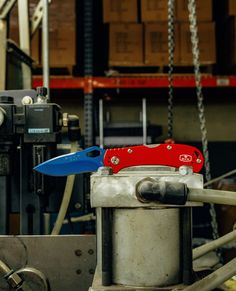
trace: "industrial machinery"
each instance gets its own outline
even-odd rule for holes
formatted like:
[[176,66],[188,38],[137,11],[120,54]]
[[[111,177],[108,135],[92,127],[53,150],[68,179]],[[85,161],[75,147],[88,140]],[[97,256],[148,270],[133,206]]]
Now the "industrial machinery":
[[[235,260],[224,266],[202,281],[194,283],[196,279],[193,268],[191,208],[201,206],[201,202],[229,204],[236,205],[236,198],[235,193],[226,191],[204,190],[202,175],[198,174],[203,165],[203,157],[198,150],[190,146],[174,144],[163,144],[159,145],[139,146],[105,150],[94,146],[84,151],[58,157],[47,161],[35,168],[42,173],[56,176],[99,170],[91,178],[91,205],[96,208],[97,220],[97,267],[92,286],[89,291],[142,290],[211,290],[216,287],[235,274],[235,270],[230,268],[235,264]],[[229,241],[225,240],[205,248],[201,255]],[[235,238],[235,232],[229,239]]]

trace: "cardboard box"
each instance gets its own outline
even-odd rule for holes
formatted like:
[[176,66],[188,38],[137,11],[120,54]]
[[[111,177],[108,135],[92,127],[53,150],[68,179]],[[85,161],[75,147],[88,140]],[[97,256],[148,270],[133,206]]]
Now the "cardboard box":
[[231,16],[236,16],[236,1],[234,0],[228,0],[228,15]]
[[115,24],[110,24],[109,29],[109,66],[139,66],[143,65],[143,28],[142,24],[136,24],[132,23],[128,24],[117,24],[113,23]]
[[235,66],[236,62],[236,17],[230,17],[226,23],[225,26],[225,30],[222,48],[224,53],[222,60],[221,60],[227,69]]
[[137,13],[138,15],[137,8],[137,0],[103,0],[103,23],[122,22],[120,23],[127,22],[137,22]]
[[50,67],[54,67],[73,66],[75,64],[76,60],[76,53],[75,32],[75,26],[69,25],[64,25],[61,27],[50,29],[49,34],[49,44],[50,46],[49,55]]
[[[205,23],[199,23],[198,25],[199,39],[200,59],[200,63],[205,65],[210,64],[214,64],[216,61],[216,52],[215,29],[215,23],[211,22]],[[193,63],[192,50],[191,36],[188,23],[181,23],[180,26],[180,63],[184,65],[190,65]]]
[[[169,60],[168,43],[168,26],[167,22],[161,22],[159,23],[146,23],[145,26],[145,65],[156,66],[161,66],[168,65]],[[175,33],[175,53],[174,57],[175,63],[179,63],[180,54],[180,50],[179,45],[180,47],[179,34],[179,26],[180,25],[176,24]]]
[[[200,21],[212,21],[212,0],[196,0],[196,4],[197,20]],[[189,0],[178,0],[176,10],[177,8],[176,15],[177,20],[182,21],[189,21],[188,1]]]
[[168,19],[168,4],[167,0],[141,0],[141,18],[142,22],[150,22],[167,21]]

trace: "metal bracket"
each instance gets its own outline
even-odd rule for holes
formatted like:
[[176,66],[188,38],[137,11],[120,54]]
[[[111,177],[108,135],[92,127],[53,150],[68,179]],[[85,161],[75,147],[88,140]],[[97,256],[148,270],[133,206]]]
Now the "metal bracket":
[[0,11],[2,11],[0,15],[0,19],[5,19],[10,12],[11,10],[14,6],[17,0],[2,0],[0,3]]
[[[37,5],[33,14],[30,20],[31,22],[31,37],[32,37],[38,28],[42,20],[43,16],[43,0],[40,0]],[[49,5],[51,2],[51,0],[48,0]]]

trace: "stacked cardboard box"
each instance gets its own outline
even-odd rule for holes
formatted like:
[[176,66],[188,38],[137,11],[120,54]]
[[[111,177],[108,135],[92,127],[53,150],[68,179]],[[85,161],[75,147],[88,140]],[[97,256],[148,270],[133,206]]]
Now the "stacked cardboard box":
[[[76,25],[75,18],[76,20],[75,9],[75,0],[59,1],[61,0],[53,0],[49,7],[49,49],[50,67],[62,67],[71,66],[75,65],[76,61]],[[31,53],[32,57],[37,64],[41,65],[42,57],[42,39],[40,35],[41,31],[37,31],[33,37],[31,43]],[[10,38],[19,44],[19,36],[18,31],[19,29],[18,20],[17,5],[13,10],[10,25]],[[38,0],[30,0],[29,7],[30,15],[32,15],[36,7]]]
[[227,6],[228,10],[228,15],[231,16],[236,16],[236,1],[234,0],[228,0],[228,8]]
[[[168,64],[168,2],[165,0],[119,0],[103,0],[103,21],[109,24],[109,66],[138,66],[142,65],[149,66],[164,66]],[[212,21],[212,0],[196,0],[199,38],[200,60],[202,64],[212,64],[216,62],[215,41],[215,25]],[[192,65],[192,52],[191,37],[189,29],[189,23],[188,0],[177,0],[175,10],[175,46],[174,63],[177,65]],[[141,6],[138,7],[139,2]]]
[[220,54],[220,61],[222,65],[223,70],[226,71],[233,69],[234,73],[235,71],[236,59],[236,1],[234,0],[225,0],[224,4],[225,4],[223,8],[222,9],[224,12],[225,18],[221,24],[222,30],[221,28],[219,39],[221,40],[222,44]]
[[[141,0],[141,20],[144,24],[144,33],[145,37],[144,52],[144,64],[150,66],[164,66],[168,64],[168,60],[169,56],[168,51],[168,2],[164,0]],[[179,59],[179,26],[176,22],[175,27],[175,51],[174,60],[176,64]]]
[[[154,65],[163,66],[168,64],[168,3],[164,0],[141,0],[141,18],[144,23],[145,21],[145,54],[144,61],[146,65]],[[215,63],[216,56],[215,55],[215,26],[212,20],[212,0],[197,0],[197,12],[198,26],[199,40],[200,58],[201,64],[211,64]],[[174,63],[177,65],[192,65],[192,51],[191,36],[189,28],[188,0],[176,0],[175,15],[175,48]]]
[[109,66],[141,66],[143,63],[143,30],[142,25],[137,23],[138,17],[138,0],[103,0],[103,22],[108,23],[109,27]]

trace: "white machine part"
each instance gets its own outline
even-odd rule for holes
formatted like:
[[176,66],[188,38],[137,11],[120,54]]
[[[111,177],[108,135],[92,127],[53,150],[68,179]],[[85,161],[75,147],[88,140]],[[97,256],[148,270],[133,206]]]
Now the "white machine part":
[[[152,166],[129,168],[121,171],[117,174],[112,174],[108,168],[102,168],[96,173],[91,176],[91,206],[97,208],[97,269],[93,285],[90,291],[107,290],[102,287],[106,285],[117,287],[119,290],[129,290],[130,286],[141,288],[157,288],[176,285],[183,284],[183,238],[185,238],[183,234],[185,221],[183,221],[183,211],[187,209],[191,211],[191,207],[202,205],[198,203],[187,203],[183,206],[169,205],[164,205],[158,202],[141,202],[137,197],[137,185],[142,181],[146,179],[169,182],[180,182],[184,183],[189,187],[203,189],[203,179],[201,174],[194,174],[190,171],[177,171],[175,168]],[[186,239],[191,241],[191,216],[190,218],[190,232],[185,232]],[[106,280],[107,264],[109,265],[108,272],[111,279]],[[105,212],[109,213],[106,220],[103,216]],[[108,237],[104,244],[104,236]],[[191,245],[189,245],[190,252],[192,252]],[[113,290],[111,286],[108,290]]]

